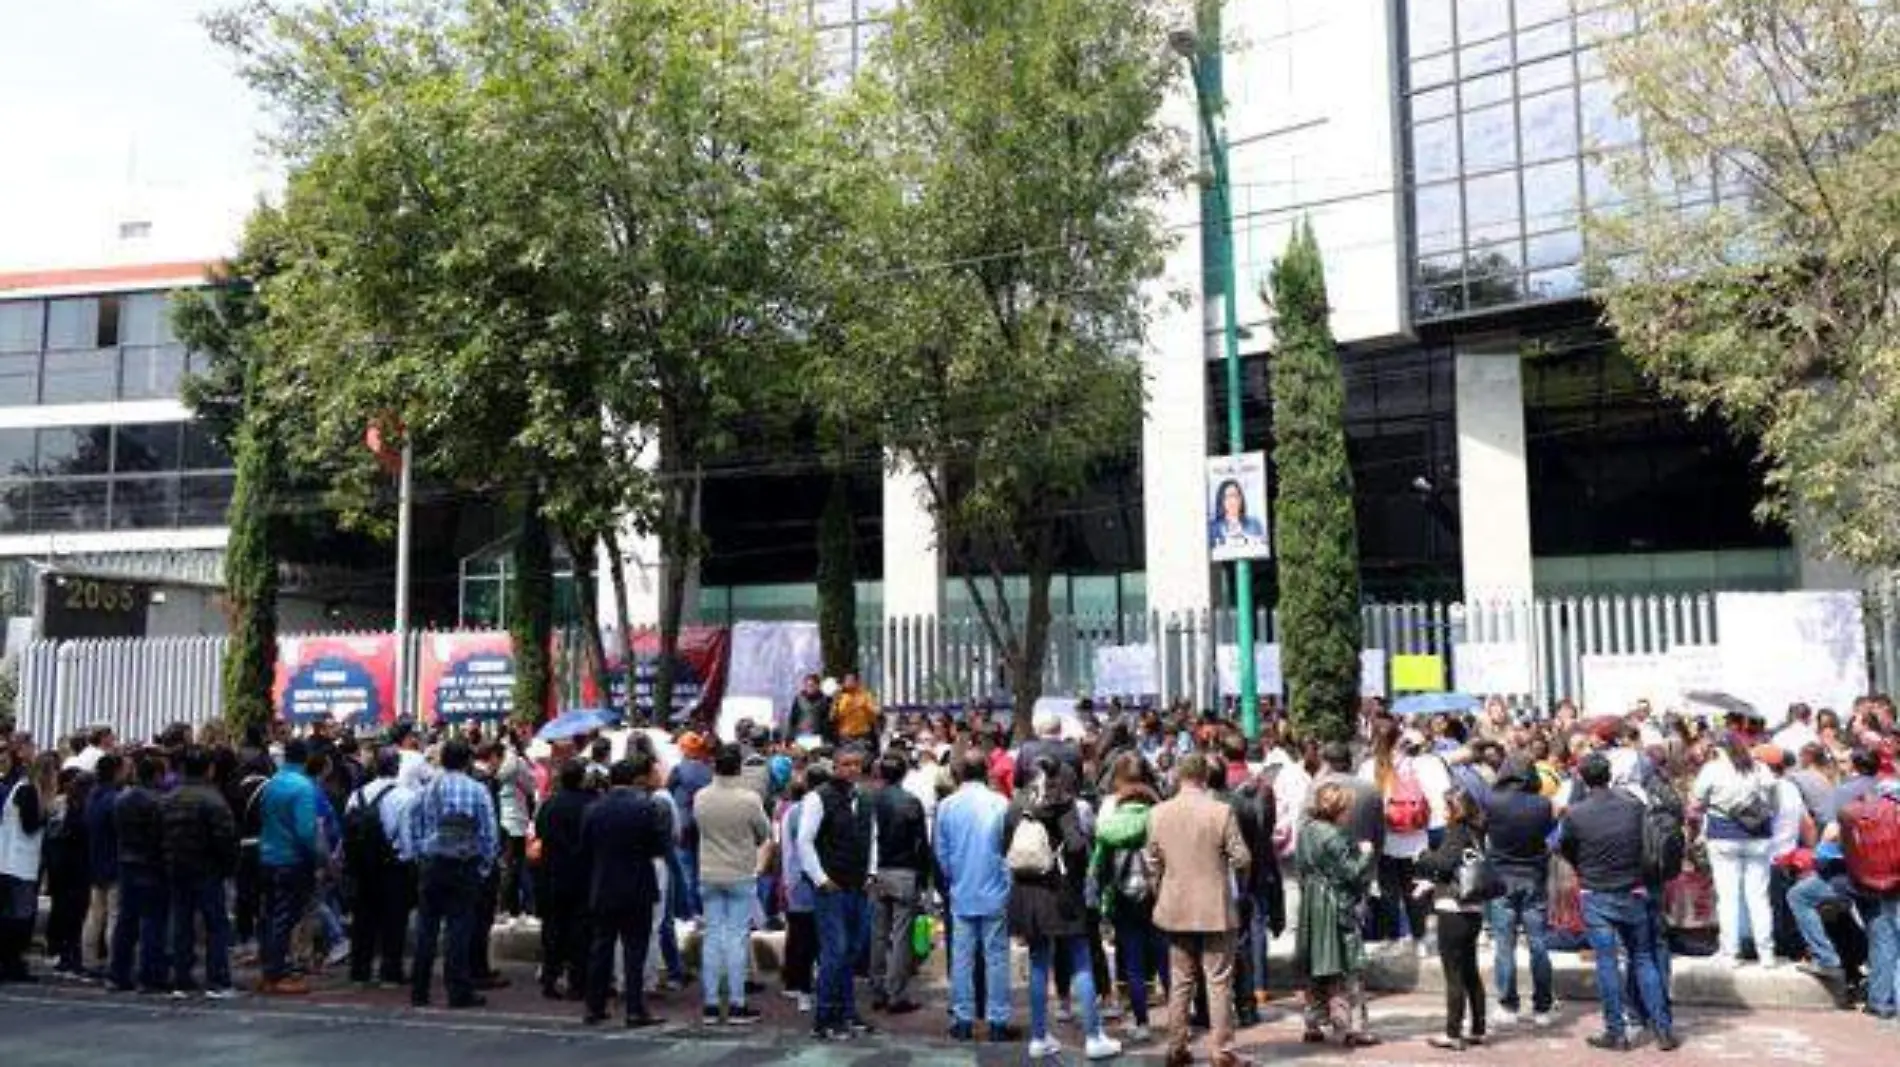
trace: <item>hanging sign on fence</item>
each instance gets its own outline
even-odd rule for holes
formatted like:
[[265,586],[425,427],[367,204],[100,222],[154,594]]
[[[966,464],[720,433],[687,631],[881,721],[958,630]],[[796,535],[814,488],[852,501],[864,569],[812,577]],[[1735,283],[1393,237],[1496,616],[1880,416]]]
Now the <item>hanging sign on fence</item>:
[[1094,694],[1102,698],[1125,697],[1139,698],[1159,695],[1160,691],[1157,678],[1155,647],[1151,644],[1100,646],[1093,650]]
[[1846,708],[1869,690],[1863,611],[1859,592],[1805,591],[1781,593],[1720,593],[1715,600],[1724,690],[1754,705],[1771,722],[1780,722],[1790,704],[1801,701],[1816,707]]
[[1386,651],[1382,649],[1364,649],[1360,653],[1361,671],[1360,694],[1362,698],[1387,696],[1388,690],[1387,679],[1388,659]]
[[[683,627],[680,632],[673,674],[672,716],[710,716],[724,696],[732,631],[716,627]],[[631,648],[634,667],[630,687],[625,653],[610,654],[608,668],[610,689],[604,698],[590,679],[582,687],[582,702],[589,706],[604,706],[650,718],[653,706],[653,688],[659,665],[660,636],[657,630],[643,630],[634,635]],[[797,684],[794,677],[783,684],[789,692]]]
[[478,632],[474,633],[434,633],[424,636],[419,675],[423,720],[431,722],[505,718],[510,714],[516,670],[510,634],[503,632]]
[[1469,642],[1455,645],[1453,649],[1453,673],[1457,691],[1476,696],[1520,696],[1534,691],[1531,650],[1528,645],[1517,642]]
[[1211,559],[1218,562],[1270,558],[1269,500],[1266,489],[1266,462],[1263,452],[1251,452],[1243,454],[1207,457],[1206,473],[1208,512],[1208,545]]
[[1627,715],[1639,701],[1647,701],[1653,708],[1662,709],[1675,706],[1684,690],[1678,675],[1678,662],[1666,653],[1591,655],[1581,657],[1585,717]]
[[[1276,643],[1256,643],[1254,661],[1255,665],[1256,693],[1262,696],[1276,696],[1285,693],[1281,657],[1281,646]],[[1216,664],[1218,685],[1223,695],[1234,696],[1240,692],[1238,645],[1220,645],[1217,650]]]
[[1432,693],[1445,691],[1445,677],[1444,662],[1441,656],[1429,655],[1397,655],[1392,657],[1392,689],[1399,693]]
[[299,724],[327,720],[341,724],[364,725],[392,722],[396,718],[395,679],[395,638],[389,634],[369,634],[357,636],[315,636],[279,638],[272,702],[280,719]]

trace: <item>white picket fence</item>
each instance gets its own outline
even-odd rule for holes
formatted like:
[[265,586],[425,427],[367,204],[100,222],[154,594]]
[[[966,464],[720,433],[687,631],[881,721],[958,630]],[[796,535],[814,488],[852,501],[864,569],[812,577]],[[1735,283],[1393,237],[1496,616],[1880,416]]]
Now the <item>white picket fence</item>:
[[[1532,690],[1515,695],[1519,702],[1544,707],[1581,692],[1584,656],[1662,654],[1679,645],[1712,645],[1718,640],[1714,595],[1537,598],[1533,600],[1379,604],[1363,608],[1363,646],[1393,655],[1424,653],[1451,657],[1465,643],[1518,644],[1530,650]],[[113,723],[124,736],[149,736],[170,722],[209,722],[222,714],[218,673],[226,639],[218,637],[36,642],[20,652],[19,725],[49,739],[93,723]],[[1216,663],[1219,645],[1234,643],[1234,612],[1059,616],[1053,623],[1043,688],[1050,694],[1093,694],[1095,651],[1106,646],[1153,645],[1159,700],[1189,699],[1196,707],[1217,706]],[[1002,656],[975,618],[900,618],[860,627],[860,664],[886,704],[911,705],[1000,700],[1008,694]],[[1891,691],[1900,677],[1900,596],[1890,584],[1865,596],[1870,688]],[[565,703],[571,704],[578,687],[579,660],[568,656],[555,664]],[[1256,629],[1262,642],[1276,641],[1277,618],[1262,611]],[[415,633],[407,662],[414,673],[424,634]]]

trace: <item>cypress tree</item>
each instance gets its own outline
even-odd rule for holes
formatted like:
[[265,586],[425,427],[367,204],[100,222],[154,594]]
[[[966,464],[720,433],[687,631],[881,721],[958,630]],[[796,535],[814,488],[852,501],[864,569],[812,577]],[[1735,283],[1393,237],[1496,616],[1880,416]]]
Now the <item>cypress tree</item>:
[[234,442],[235,485],[228,514],[229,532],[225,562],[225,582],[230,635],[222,665],[223,716],[238,737],[251,725],[267,725],[273,718],[272,696],[277,653],[276,615],[279,586],[277,550],[273,540],[275,495],[281,472],[271,434],[257,427],[257,416],[247,414]]
[[1271,363],[1274,438],[1273,461],[1278,481],[1276,520],[1282,662],[1292,723],[1300,738],[1349,741],[1353,734],[1359,699],[1361,631],[1359,566],[1353,486],[1344,430],[1344,382],[1330,323],[1322,259],[1309,221],[1302,224],[1271,271],[1269,283],[1276,344]]
[[508,608],[508,623],[513,642],[515,673],[512,716],[516,722],[536,724],[544,720],[552,673],[549,650],[553,621],[554,600],[553,564],[549,525],[542,512],[543,494],[537,489],[528,493],[521,509],[520,529],[513,550],[513,570]]
[[841,470],[832,472],[830,490],[821,520],[817,582],[818,607],[823,664],[827,676],[838,677],[857,670],[858,646],[856,603],[855,537],[846,475]]

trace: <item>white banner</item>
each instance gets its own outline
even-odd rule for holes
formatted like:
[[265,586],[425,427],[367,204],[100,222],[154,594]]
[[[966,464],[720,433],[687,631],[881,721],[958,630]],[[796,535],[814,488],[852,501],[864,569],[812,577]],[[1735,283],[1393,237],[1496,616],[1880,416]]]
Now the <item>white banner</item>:
[[1752,704],[1772,724],[1781,722],[1790,703],[1800,702],[1844,711],[1869,688],[1861,598],[1856,591],[1806,591],[1782,593],[1721,593],[1716,600],[1718,632],[1720,636],[1722,690]]
[[774,727],[785,719],[800,681],[807,674],[822,672],[823,661],[818,624],[810,622],[739,622],[732,627],[729,667],[725,698],[764,698],[770,701]]
[[1589,655],[1582,657],[1583,709],[1586,716],[1625,715],[1641,700],[1647,700],[1654,710],[1660,711],[1678,703],[1682,689],[1677,676],[1677,663],[1667,654],[1639,654],[1635,655]]
[[1472,642],[1453,645],[1453,687],[1456,691],[1475,696],[1520,696],[1534,693],[1531,649],[1528,645],[1515,642]]
[[1263,453],[1251,452],[1237,455],[1208,457],[1206,466],[1208,533],[1208,545],[1211,559],[1216,562],[1271,558],[1271,535],[1268,498],[1266,488],[1266,461]]
[[[1284,684],[1281,663],[1281,647],[1277,644],[1257,644],[1255,650],[1256,693],[1260,695],[1284,695]],[[1220,691],[1223,695],[1237,695],[1240,689],[1238,649],[1236,645],[1220,645],[1217,650],[1217,679]]]
[[1095,695],[1103,698],[1155,696],[1159,694],[1155,646],[1150,644],[1119,646],[1100,646],[1095,649],[1093,658]]
[[1384,697],[1388,695],[1387,653],[1382,649],[1367,649],[1360,652],[1361,676],[1360,693],[1361,697]]

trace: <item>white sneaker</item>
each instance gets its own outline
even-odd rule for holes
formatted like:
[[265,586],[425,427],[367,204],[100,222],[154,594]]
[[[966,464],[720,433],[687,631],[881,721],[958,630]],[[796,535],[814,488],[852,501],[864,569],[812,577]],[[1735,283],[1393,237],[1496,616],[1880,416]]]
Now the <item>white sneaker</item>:
[[1125,1011],[1121,1004],[1112,1000],[1101,1006],[1100,1014],[1102,1019],[1106,1021],[1117,1021],[1124,1017]]
[[1112,1058],[1122,1054],[1122,1045],[1104,1033],[1099,1033],[1094,1036],[1090,1037],[1085,1044],[1085,1055],[1088,1060],[1099,1060]]
[[1058,1023],[1067,1024],[1073,1022],[1074,1018],[1073,1010],[1067,1001],[1057,1003],[1055,1014],[1055,1018]]
[[1776,970],[1781,968],[1786,965],[1786,961],[1779,957],[1771,956],[1761,958],[1760,965],[1761,969],[1766,970]]
[[1416,950],[1417,954],[1420,959],[1432,959],[1436,954],[1436,946],[1426,939],[1417,939],[1416,944]]
[[203,995],[206,1000],[217,1001],[224,1001],[234,999],[237,995],[234,989],[223,987],[214,987],[204,990]]
[[1494,1025],[1502,1027],[1514,1027],[1518,1025],[1519,1019],[1517,1013],[1501,1007],[1497,1007],[1492,1010],[1491,1020]]
[[810,1014],[813,1006],[812,998],[809,994],[800,993],[796,994],[797,1010],[801,1013]]
[[339,966],[348,961],[350,954],[350,945],[346,940],[332,947],[325,960],[327,966]]
[[1554,1012],[1537,1012],[1532,1015],[1531,1020],[1533,1026],[1539,1029],[1548,1029],[1556,1023]]
[[1128,1044],[1146,1044],[1151,1038],[1151,1032],[1149,1026],[1137,1024],[1127,1028],[1125,1032]]
[[1032,1039],[1028,1044],[1028,1055],[1031,1060],[1039,1060],[1059,1056],[1061,1052],[1061,1045],[1055,1038]]

